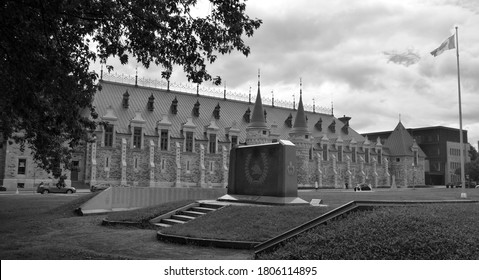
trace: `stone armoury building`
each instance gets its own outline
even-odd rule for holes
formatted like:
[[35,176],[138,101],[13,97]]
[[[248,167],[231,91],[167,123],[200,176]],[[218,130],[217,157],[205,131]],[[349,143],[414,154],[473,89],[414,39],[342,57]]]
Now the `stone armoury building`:
[[[132,84],[100,80],[101,88],[95,96],[94,105],[100,119],[108,123],[94,131],[92,141],[76,149],[73,158],[71,171],[65,170],[68,185],[95,184],[105,182],[143,187],[181,187],[222,188],[227,187],[230,150],[236,146],[276,142],[280,139],[290,140],[296,145],[298,180],[299,187],[342,188],[354,186],[360,183],[370,184],[374,187],[390,186],[404,187],[416,184],[424,184],[425,164],[425,154],[400,122],[387,139],[370,139],[357,133],[350,125],[350,117],[335,117],[333,113],[323,113],[304,110],[301,85],[298,107],[288,108],[275,106],[273,97],[271,104],[262,104],[259,79],[255,103],[230,99],[225,95],[221,98],[170,90],[139,86]],[[7,189],[24,188],[33,188],[34,184],[51,180],[45,172],[36,168],[28,147],[20,147],[12,141],[3,141],[0,145],[0,181]]]

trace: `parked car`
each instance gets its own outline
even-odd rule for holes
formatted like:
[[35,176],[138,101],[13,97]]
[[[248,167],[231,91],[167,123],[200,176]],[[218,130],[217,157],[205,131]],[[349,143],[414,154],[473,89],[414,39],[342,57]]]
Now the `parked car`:
[[39,193],[43,194],[54,193],[62,193],[69,194],[76,193],[76,189],[74,187],[68,186],[55,185],[50,183],[46,183],[46,184],[42,182],[37,187],[37,188],[36,192]]
[[[476,182],[470,182],[466,181],[465,184],[466,188],[474,188],[478,185],[477,184]],[[455,185],[456,188],[460,188],[462,187],[462,183],[461,182],[457,182]]]
[[98,183],[100,184],[91,185],[90,187],[90,191],[92,192],[101,191],[106,189],[110,187],[128,187],[128,186],[120,184],[108,183]]
[[370,185],[364,183],[356,185],[356,187],[354,187],[354,191],[371,191],[372,189]]

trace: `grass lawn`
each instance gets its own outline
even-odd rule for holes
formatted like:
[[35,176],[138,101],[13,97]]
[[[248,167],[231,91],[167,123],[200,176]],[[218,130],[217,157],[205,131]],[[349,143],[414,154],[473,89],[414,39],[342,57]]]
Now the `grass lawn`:
[[[414,189],[382,190],[371,192],[362,192],[346,191],[342,192],[327,190],[318,190],[300,191],[299,196],[308,202],[314,198],[321,198],[328,207],[277,206],[273,207],[241,206],[231,206],[184,224],[161,230],[163,233],[182,236],[211,239],[221,239],[239,241],[246,241],[263,242],[297,226],[298,226],[331,210],[353,200],[449,200],[460,199],[461,189]],[[479,200],[479,189],[468,189],[468,197]]]
[[[21,195],[0,195],[0,258],[4,260],[13,259],[252,259],[252,252],[247,250],[229,250],[163,243],[156,240],[156,230],[144,229],[118,226],[114,227],[101,226],[101,221],[108,215],[76,216],[72,212],[91,194],[59,195],[19,194]],[[302,217],[306,220],[352,200],[364,200],[373,199],[377,200],[416,199],[458,199],[461,193],[460,189],[429,189],[403,190],[399,189],[365,193],[322,191],[300,191],[299,196],[308,201],[313,198],[321,198],[328,208],[304,207],[229,207],[202,218],[209,220],[201,226],[210,225],[211,229],[201,228],[191,228],[191,232],[209,232],[218,239],[226,237],[235,239],[260,240],[276,235],[298,223]],[[479,201],[479,189],[467,189],[468,197]],[[295,214],[287,213],[290,209],[300,211]],[[178,230],[185,225],[175,226]],[[264,235],[261,230],[268,233]]]
[[283,260],[287,259],[324,260],[389,260],[450,260],[479,259],[479,204],[441,204],[400,207],[382,207],[369,211],[352,213],[343,219],[336,221],[325,226],[319,226],[286,242],[277,250],[260,254],[258,259],[272,259]]
[[209,214],[198,218],[185,224],[163,229],[162,233],[191,237],[211,239],[221,239],[237,241],[244,241],[263,242],[277,235],[302,224],[327,212],[328,210],[322,207],[298,206],[281,206],[269,207],[247,206],[228,206]]

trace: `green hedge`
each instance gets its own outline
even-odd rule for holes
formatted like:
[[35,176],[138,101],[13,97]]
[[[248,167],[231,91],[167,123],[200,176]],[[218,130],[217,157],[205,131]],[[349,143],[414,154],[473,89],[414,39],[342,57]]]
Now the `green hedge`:
[[410,259],[436,260],[447,259],[479,259],[479,204],[449,204],[403,207],[390,207],[378,208],[372,211],[353,213],[343,219],[330,223],[326,226],[320,226],[288,242],[282,247],[271,253],[266,253],[258,257],[264,259],[320,259],[331,260],[346,259],[350,260],[363,259],[372,259],[376,260],[385,259],[401,260]]

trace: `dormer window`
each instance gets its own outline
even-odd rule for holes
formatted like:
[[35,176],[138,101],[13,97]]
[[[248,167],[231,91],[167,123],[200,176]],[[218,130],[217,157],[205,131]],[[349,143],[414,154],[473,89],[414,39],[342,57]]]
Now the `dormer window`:
[[122,105],[125,109],[129,108],[129,94],[127,89],[123,95]]
[[117,123],[117,118],[112,107],[110,106],[109,106],[105,115],[101,117],[102,121],[104,121],[106,125],[102,126],[103,132],[103,138],[101,144],[105,147],[113,147],[115,142],[115,127]]
[[319,130],[317,131],[322,131],[322,120],[321,117],[315,125],[315,128]]
[[250,123],[250,117],[251,111],[249,107],[248,107],[243,116],[243,120],[247,123]]
[[329,126],[329,130],[334,133],[336,132],[336,124],[334,119],[333,121]]
[[292,121],[293,117],[291,113],[290,113],[286,120],[285,119],[285,123],[290,129],[292,126]]
[[238,144],[238,136],[231,136],[231,148],[233,148],[237,146]]
[[176,115],[178,112],[178,101],[176,97],[175,97],[173,101],[172,102],[170,109],[171,113]]
[[149,111],[153,111],[154,109],[154,99],[155,99],[153,95],[152,93],[148,100],[147,107]]
[[193,132],[186,132],[185,143],[185,151],[188,152],[193,152],[194,139],[193,138]]
[[156,130],[158,133],[159,137],[159,141],[158,145],[160,148],[160,150],[165,151],[169,150],[169,148],[170,130],[172,125],[169,119],[167,114],[163,114],[162,117],[161,121],[158,121]]
[[142,146],[142,128],[140,127],[134,127],[133,132],[133,148],[141,148]]
[[140,111],[136,112],[135,116],[130,122],[130,132],[132,133],[131,140],[131,148],[143,149],[143,134],[146,123],[146,121],[142,118],[141,113]]
[[195,146],[195,134],[196,126],[193,122],[192,118],[188,118],[186,123],[183,124],[182,130],[184,134],[184,151],[187,152],[194,152]]
[[111,147],[113,146],[114,132],[114,126],[111,124],[106,124],[104,127],[104,146],[107,147]]
[[168,149],[169,132],[168,129],[161,129],[160,132],[160,150],[165,151],[169,150]]
[[197,101],[194,105],[193,110],[193,116],[198,117],[199,117],[200,114],[199,110],[200,108],[200,104],[198,99]]
[[216,153],[216,146],[217,148],[216,141],[217,139],[216,134],[212,134],[214,133],[210,134],[209,135],[209,153],[213,154]]
[[220,107],[219,103],[218,103],[213,112],[213,115],[215,119],[219,120],[220,118]]

